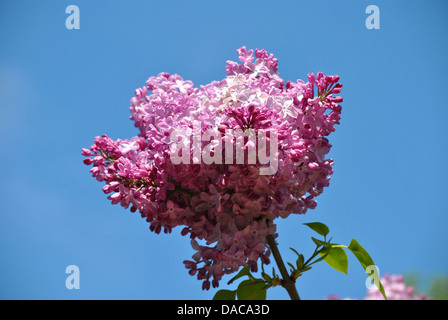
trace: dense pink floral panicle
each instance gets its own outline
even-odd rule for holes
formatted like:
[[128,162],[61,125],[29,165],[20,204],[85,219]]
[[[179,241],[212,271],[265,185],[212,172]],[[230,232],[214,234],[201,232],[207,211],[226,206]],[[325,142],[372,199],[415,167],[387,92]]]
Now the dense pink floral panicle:
[[[112,140],[105,135],[96,138],[90,149],[82,149],[86,165],[92,165],[91,173],[99,181],[105,181],[103,189],[113,203],[140,213],[150,224],[150,231],[169,232],[175,227],[183,226],[181,234],[190,236],[194,254],[191,261],[183,262],[191,274],[203,281],[203,289],[217,286],[223,275],[235,272],[242,266],[249,265],[254,272],[257,268],[257,262],[269,263],[270,251],[266,242],[266,234],[276,235],[275,218],[285,218],[292,213],[301,214],[316,207],[315,199],[329,184],[333,161],[325,157],[331,149],[327,136],[335,130],[334,126],[339,123],[342,99],[339,95],[342,86],[338,76],[324,76],[321,72],[308,75],[308,81],[285,82],[278,74],[278,60],[264,50],[248,50],[244,46],[238,50],[239,62],[227,61],[225,78],[197,88],[177,75],[163,73],[148,79],[145,86],[136,90],[130,106],[131,118],[140,132],[138,136],[128,140]],[[213,129],[222,134],[222,142],[236,142],[224,134],[229,130],[276,130],[278,141],[278,153],[274,154],[279,167],[273,175],[260,175],[259,170],[264,164],[249,162],[246,156],[243,164],[196,163],[186,164],[174,164],[170,157],[172,144],[182,143],[171,139],[173,132],[179,129],[191,132]],[[192,148],[190,156],[192,160],[195,155]],[[210,143],[202,140],[202,147]],[[249,141],[243,148],[250,148]],[[267,141],[273,138],[268,135]]]
[[[425,300],[429,298],[422,294],[419,295],[415,294],[413,286],[408,286],[405,284],[403,275],[393,275],[388,274],[381,278],[381,283],[382,283],[388,300]],[[384,298],[379,290],[374,286],[369,289],[366,296],[364,300],[384,300]]]

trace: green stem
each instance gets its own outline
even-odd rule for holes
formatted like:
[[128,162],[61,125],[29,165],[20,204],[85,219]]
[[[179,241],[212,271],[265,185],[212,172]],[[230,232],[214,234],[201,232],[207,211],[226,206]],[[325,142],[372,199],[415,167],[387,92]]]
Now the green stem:
[[283,278],[282,281],[282,285],[287,291],[292,301],[293,300],[300,300],[300,298],[295,285],[295,280],[289,275],[281,256],[274,238],[273,235],[270,234],[266,236],[267,241],[275,260],[281,274]]

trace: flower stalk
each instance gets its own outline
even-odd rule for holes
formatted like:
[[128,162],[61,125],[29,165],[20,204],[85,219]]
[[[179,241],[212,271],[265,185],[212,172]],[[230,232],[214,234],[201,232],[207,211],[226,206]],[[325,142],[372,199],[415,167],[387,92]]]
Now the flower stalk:
[[289,275],[282,258],[277,246],[276,242],[272,234],[266,235],[266,239],[273,255],[280,272],[282,276],[282,285],[286,290],[290,296],[291,300],[300,300],[300,298],[295,285],[295,280]]

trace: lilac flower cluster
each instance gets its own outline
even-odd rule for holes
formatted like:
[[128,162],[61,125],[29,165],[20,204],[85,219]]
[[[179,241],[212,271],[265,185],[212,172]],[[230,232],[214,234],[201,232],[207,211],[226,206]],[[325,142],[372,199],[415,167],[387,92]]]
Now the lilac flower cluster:
[[[103,190],[111,201],[140,214],[150,223],[150,231],[169,232],[176,226],[184,226],[180,234],[190,236],[194,254],[191,261],[183,261],[190,274],[203,281],[203,289],[217,286],[223,275],[232,273],[248,264],[255,273],[259,258],[265,264],[269,263],[270,251],[266,242],[266,234],[276,235],[275,218],[285,218],[292,213],[302,214],[316,207],[315,199],[329,184],[333,161],[326,158],[331,146],[326,136],[335,130],[334,125],[339,124],[342,98],[336,95],[342,91],[338,76],[324,76],[321,72],[308,75],[308,81],[286,82],[278,76],[277,59],[264,50],[248,50],[244,47],[237,50],[240,62],[227,61],[227,77],[195,89],[192,82],[183,80],[179,75],[164,73],[148,79],[145,86],[136,90],[131,102],[131,118],[140,132],[138,136],[128,140],[113,140],[105,135],[96,138],[90,149],[82,149],[85,164],[92,165],[91,173],[99,181],[105,181]],[[227,130],[275,129],[278,141],[278,151],[275,155],[279,167],[273,175],[259,175],[261,163],[249,164],[246,159],[243,164],[174,164],[170,159],[171,145],[179,142],[171,140],[173,129],[194,130],[193,122],[200,123],[200,130],[216,129],[223,133]],[[202,141],[204,147],[211,141]],[[247,142],[243,149],[250,148]]]
[[[385,291],[388,300],[429,300],[432,298],[427,297],[423,294],[417,295],[414,293],[415,289],[411,286],[408,286],[405,284],[403,275],[395,274],[387,274],[380,279]],[[366,297],[362,300],[385,300],[382,294],[376,286],[372,286],[367,292]],[[329,300],[341,300],[340,296],[333,294],[326,298]],[[346,298],[342,300],[353,300],[349,298]]]
[[[388,274],[381,278],[381,282],[383,285],[388,300],[422,300],[429,299],[424,295],[414,295],[414,288],[405,284],[403,275],[390,275]],[[373,285],[368,291],[366,296],[363,300],[384,300],[384,298],[379,290]]]

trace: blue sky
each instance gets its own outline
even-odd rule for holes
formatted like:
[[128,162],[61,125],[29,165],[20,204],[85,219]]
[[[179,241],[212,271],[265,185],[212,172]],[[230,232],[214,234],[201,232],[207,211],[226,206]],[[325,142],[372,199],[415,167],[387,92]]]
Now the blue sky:
[[[347,244],[354,237],[370,252],[381,274],[418,272],[425,276],[448,272],[446,231],[448,208],[446,194],[447,170],[443,168],[447,155],[446,128],[447,110],[445,101],[448,47],[448,5],[446,1],[354,1],[163,1],[23,1],[0,2],[0,122],[2,182],[0,188],[0,299],[211,299],[217,289],[202,291],[200,282],[187,274],[182,262],[194,253],[187,238],[181,237],[179,228],[168,235],[151,233],[145,220],[117,206],[112,206],[81,160],[80,149],[91,145],[94,137],[105,133],[114,138],[130,138],[138,133],[129,119],[129,101],[135,89],[143,85],[148,77],[163,72],[176,73],[198,85],[225,78],[225,61],[237,59],[236,49],[242,46],[265,49],[279,58],[279,75],[286,80],[304,79],[310,71],[341,75],[344,99],[341,123],[330,137],[335,165],[330,187],[319,198],[316,210],[278,222],[279,247],[286,261],[295,258],[288,248],[293,247],[309,256],[312,252],[311,233],[302,223],[320,220],[328,225],[336,242]],[[342,275],[321,262],[297,281],[298,293],[305,299],[323,299],[331,293],[359,299],[364,297],[366,274],[350,255],[348,275]],[[67,30],[65,8],[73,3],[80,8],[80,30]],[[380,30],[367,30],[365,8],[372,3],[380,8]],[[80,269],[80,290],[67,290],[65,267],[76,264]],[[286,290],[275,288],[268,292],[268,299],[287,299]]]

